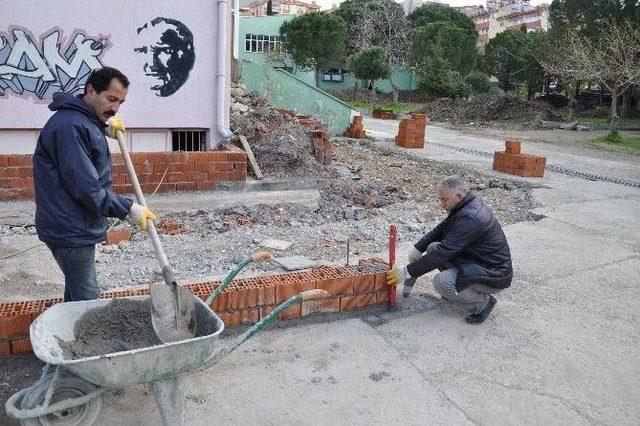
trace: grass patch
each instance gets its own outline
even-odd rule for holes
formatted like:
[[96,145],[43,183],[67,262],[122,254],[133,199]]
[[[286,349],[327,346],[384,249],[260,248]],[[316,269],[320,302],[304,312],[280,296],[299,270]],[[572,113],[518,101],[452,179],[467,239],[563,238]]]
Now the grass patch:
[[370,111],[375,108],[378,109],[391,109],[395,113],[405,113],[417,109],[424,104],[418,103],[376,103],[374,104],[366,102],[360,101],[346,101],[351,107],[360,111],[366,110]]
[[596,145],[615,147],[628,149],[640,151],[640,138],[630,137],[625,137],[617,131],[612,131],[607,134],[591,140],[590,143]]
[[[580,124],[589,125],[595,127],[600,127],[600,128],[608,126],[608,118],[602,117],[580,117],[576,119]],[[616,120],[615,127],[620,129],[629,128],[640,128],[640,119],[636,118],[620,118]]]

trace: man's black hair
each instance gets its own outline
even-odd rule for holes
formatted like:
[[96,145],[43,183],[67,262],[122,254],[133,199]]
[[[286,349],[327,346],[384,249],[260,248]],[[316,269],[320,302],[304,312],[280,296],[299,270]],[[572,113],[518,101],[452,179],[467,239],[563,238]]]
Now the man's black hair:
[[99,93],[107,89],[114,78],[118,79],[125,89],[129,87],[129,79],[119,70],[111,67],[104,67],[99,69],[93,70],[85,84],[84,94],[86,94],[88,86],[91,85],[97,93]]

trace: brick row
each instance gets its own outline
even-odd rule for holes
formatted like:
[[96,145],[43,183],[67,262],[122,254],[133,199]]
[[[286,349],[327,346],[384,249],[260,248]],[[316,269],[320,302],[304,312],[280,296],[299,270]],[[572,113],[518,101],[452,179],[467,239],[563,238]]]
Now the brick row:
[[[303,271],[236,279],[214,302],[211,308],[218,313],[228,326],[254,322],[267,315],[279,304],[298,293],[314,289],[323,289],[329,293],[328,298],[317,301],[308,301],[294,306],[284,312],[281,318],[299,317],[315,312],[331,312],[368,306],[387,302],[386,271],[388,267],[383,260],[373,259],[354,266],[332,267],[323,266]],[[0,356],[11,354],[26,353],[30,352],[29,337],[29,326],[42,312],[54,304],[61,302],[62,298],[53,298],[38,300],[0,303]],[[183,285],[203,301],[221,284],[219,280],[184,284]],[[103,292],[100,297],[104,299],[149,295],[148,286],[136,288],[116,289]]]
[[372,113],[373,118],[382,119],[393,119],[394,117],[394,113],[392,109],[385,110],[383,109],[374,109],[373,108]]
[[[226,147],[222,150],[201,152],[139,152],[130,154],[139,181],[144,192],[161,191],[182,191],[209,190],[213,188],[216,182],[235,181],[245,181],[247,174],[247,154],[243,151],[233,151]],[[0,201],[4,201],[34,198],[34,184],[33,180],[32,155],[0,155]],[[112,156],[112,176],[114,192],[122,193],[132,193],[133,191],[121,154],[115,152]],[[160,181],[164,182],[158,188]]]

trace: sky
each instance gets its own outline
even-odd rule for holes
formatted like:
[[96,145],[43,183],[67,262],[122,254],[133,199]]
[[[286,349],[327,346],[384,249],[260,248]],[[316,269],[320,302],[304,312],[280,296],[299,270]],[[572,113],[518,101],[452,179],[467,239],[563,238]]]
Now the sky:
[[[443,0],[444,3],[447,3],[452,6],[456,6],[475,5],[484,4],[487,2],[480,0]],[[331,8],[334,3],[341,3],[341,0],[315,0],[317,4],[321,6],[321,9],[326,9]],[[550,3],[552,0],[531,0],[531,4],[535,6],[541,4],[546,3]],[[311,0],[302,0],[304,1],[311,2]],[[402,1],[395,0],[401,3]]]

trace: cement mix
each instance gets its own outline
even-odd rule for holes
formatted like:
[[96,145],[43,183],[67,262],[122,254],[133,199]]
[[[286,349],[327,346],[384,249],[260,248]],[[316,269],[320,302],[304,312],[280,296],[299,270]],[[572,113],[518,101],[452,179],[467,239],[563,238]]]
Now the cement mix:
[[74,331],[75,341],[64,341],[58,337],[59,343],[66,359],[73,359],[124,351],[152,346],[160,345],[161,342],[156,335],[152,324],[149,300],[143,301],[123,299],[115,299],[104,307],[92,309],[84,314],[77,323]]

